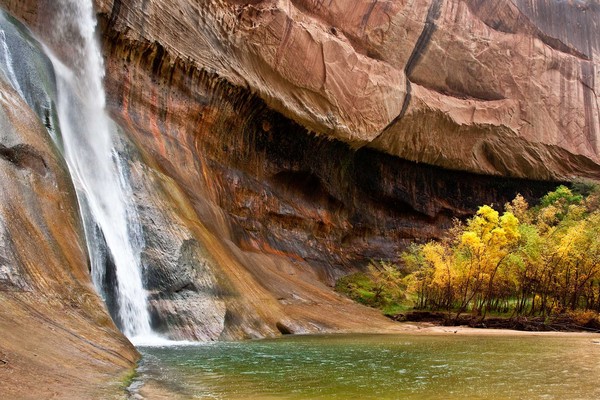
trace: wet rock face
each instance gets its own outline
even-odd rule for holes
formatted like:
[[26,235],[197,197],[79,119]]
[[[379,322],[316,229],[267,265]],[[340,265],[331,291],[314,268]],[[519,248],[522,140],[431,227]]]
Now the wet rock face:
[[105,398],[119,391],[119,376],[134,366],[138,354],[128,341],[119,333],[93,288],[89,277],[86,247],[74,189],[66,166],[49,134],[58,134],[53,107],[54,91],[51,67],[39,47],[22,26],[16,25],[10,17],[0,12],[0,34],[3,46],[0,67],[0,301],[0,352],[2,356],[2,392],[8,398],[44,398],[50,393],[62,398]]
[[206,341],[217,340],[223,332],[226,307],[217,277],[213,269],[205,247],[201,244],[175,203],[168,194],[170,179],[145,164],[132,146],[127,150],[130,161],[130,177],[140,220],[143,231],[144,246],[141,256],[141,262],[144,268],[145,284],[147,291],[153,329],[157,332],[173,339]]

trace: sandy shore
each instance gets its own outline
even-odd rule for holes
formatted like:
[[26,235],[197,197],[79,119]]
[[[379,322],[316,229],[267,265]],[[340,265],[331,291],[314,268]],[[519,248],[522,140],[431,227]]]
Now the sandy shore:
[[592,339],[600,339],[600,333],[582,332],[543,331],[524,331],[508,329],[473,328],[466,326],[443,326],[426,323],[399,323],[407,328],[405,332],[409,333],[463,335],[494,336],[541,336],[564,337],[589,337]]

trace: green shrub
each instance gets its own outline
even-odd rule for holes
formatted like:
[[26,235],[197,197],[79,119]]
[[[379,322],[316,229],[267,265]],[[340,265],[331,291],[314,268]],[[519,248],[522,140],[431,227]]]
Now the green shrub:
[[393,314],[397,310],[407,308],[403,303],[405,299],[404,292],[403,278],[401,273],[397,266],[391,263],[383,262],[371,262],[366,273],[359,272],[340,278],[336,283],[336,291],[344,294],[353,300],[369,306],[381,309],[387,314]]

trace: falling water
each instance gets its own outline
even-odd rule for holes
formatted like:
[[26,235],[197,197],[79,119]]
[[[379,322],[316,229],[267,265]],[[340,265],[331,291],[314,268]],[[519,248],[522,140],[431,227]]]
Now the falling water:
[[14,70],[12,56],[7,43],[6,35],[4,30],[0,29],[0,70],[2,70],[15,90],[17,91],[22,98],[25,98],[24,94],[20,86],[18,79]]
[[91,0],[58,0],[60,10],[51,41],[55,43],[70,44],[67,56],[69,67],[60,62],[57,57],[50,55],[56,72],[58,91],[58,111],[65,155],[77,190],[91,259],[93,280],[101,295],[106,272],[106,263],[113,262],[116,281],[116,321],[128,338],[151,336],[151,331],[145,291],[142,282],[142,271],[140,263],[140,251],[142,243],[141,228],[133,205],[131,188],[121,166],[120,156],[116,150],[116,138],[113,133],[114,128],[105,111],[105,94],[103,88],[104,64],[95,35],[96,22]]

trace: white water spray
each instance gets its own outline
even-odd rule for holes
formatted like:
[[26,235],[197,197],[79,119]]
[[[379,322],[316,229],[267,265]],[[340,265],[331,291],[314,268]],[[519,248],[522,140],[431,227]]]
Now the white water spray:
[[25,98],[24,94],[21,88],[15,72],[13,67],[13,63],[12,56],[7,43],[6,35],[4,30],[0,29],[0,70],[2,70],[15,90],[17,91],[22,98]]
[[114,262],[117,285],[116,292],[116,301],[118,308],[118,323],[129,338],[152,336],[147,305],[146,293],[143,287],[140,260],[140,252],[142,241],[141,229],[132,200],[131,188],[120,164],[119,155],[115,148],[116,139],[112,131],[113,126],[105,111],[105,94],[103,88],[104,64],[95,35],[96,22],[91,0],[59,0],[61,12],[55,24],[53,42],[70,45],[68,57],[71,68],[67,67],[54,56],[50,55],[56,71],[58,90],[58,111],[64,147],[64,154],[78,193],[92,265],[92,276],[97,289],[101,292],[106,270],[106,254],[101,242],[102,234]]

